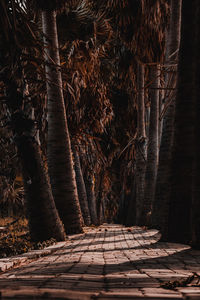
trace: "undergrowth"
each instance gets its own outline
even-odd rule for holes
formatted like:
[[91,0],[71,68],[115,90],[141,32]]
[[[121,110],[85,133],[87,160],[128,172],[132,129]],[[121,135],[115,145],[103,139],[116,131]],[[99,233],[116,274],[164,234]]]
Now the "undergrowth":
[[31,241],[28,228],[28,223],[26,218],[20,218],[16,219],[12,218],[0,218],[0,258],[4,258],[8,257],[25,253],[31,250],[42,249],[55,243],[57,241],[56,240],[52,238],[52,239],[42,242],[40,242],[36,243]]

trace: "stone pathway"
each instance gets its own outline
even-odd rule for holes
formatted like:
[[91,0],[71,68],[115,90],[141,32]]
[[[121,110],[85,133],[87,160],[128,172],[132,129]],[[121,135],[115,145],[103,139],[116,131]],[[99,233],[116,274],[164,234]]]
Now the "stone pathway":
[[[144,230],[138,227],[128,228],[118,225],[108,225],[106,224],[98,228],[86,228],[86,233],[79,235],[72,235],[61,248],[46,256],[24,262],[21,266],[14,268],[5,272],[0,273],[0,286],[1,294],[0,299],[74,299],[79,300],[97,299],[101,300],[114,299],[149,299],[153,300],[174,299],[200,300],[200,285],[198,275],[200,275],[200,251],[191,250],[189,246],[178,244],[164,243],[158,242],[159,238],[159,233],[155,230]],[[171,289],[166,289],[162,287],[163,283],[167,283],[172,282],[171,286],[175,286],[174,281],[177,280],[177,285],[184,285]],[[187,278],[189,284],[183,283]],[[194,279],[191,277],[195,272]]]

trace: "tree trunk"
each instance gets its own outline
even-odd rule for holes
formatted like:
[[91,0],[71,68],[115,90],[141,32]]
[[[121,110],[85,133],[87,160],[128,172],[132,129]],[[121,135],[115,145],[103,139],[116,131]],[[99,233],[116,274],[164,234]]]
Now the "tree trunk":
[[[174,127],[175,105],[175,97],[174,97],[165,114],[163,122],[163,126],[160,149],[159,156],[159,162],[157,178],[156,187],[155,201],[153,203],[152,216],[151,221],[153,227],[160,229],[164,239],[166,230],[168,229],[169,200],[170,191],[171,187],[170,182],[170,170],[172,155],[172,146],[174,134]],[[180,41],[181,17],[181,8],[182,0],[171,0],[171,9],[170,24],[169,31],[167,35],[166,58],[166,63],[171,64],[176,63],[178,59],[178,54],[177,49],[179,49]],[[171,80],[168,85],[169,76],[167,74],[165,77],[166,87],[171,88],[176,87],[176,79],[174,80],[174,84]],[[174,77],[176,77],[177,69],[176,66],[173,70]]]
[[105,195],[101,202],[101,215],[100,224],[104,223],[105,221]]
[[[135,225],[136,221],[136,201],[135,203],[136,197],[136,180],[134,179],[133,185],[131,188],[131,192],[130,190],[129,194],[125,194],[124,201],[125,199],[124,208],[124,213],[126,213],[126,215],[123,215],[123,223],[121,223],[127,225],[125,226],[130,226]],[[128,205],[126,204],[128,201]]]
[[[196,99],[197,103],[196,110],[197,118],[196,118],[195,139],[195,153],[194,174],[194,179],[192,195],[192,199],[191,220],[191,243],[192,247],[194,247],[200,249],[200,171],[199,173],[200,167],[200,141],[199,137],[200,127],[199,121],[200,105],[199,100],[200,92],[198,92],[198,96]],[[199,58],[198,67],[200,67],[200,60]],[[200,76],[199,71],[197,73],[199,77]],[[197,86],[199,90],[199,81]]]
[[47,171],[44,165],[42,160],[40,151],[39,146],[36,141],[32,138],[26,136],[22,136],[17,139],[17,143],[18,153],[21,161],[23,174],[23,178],[26,196],[29,224],[30,233],[32,241],[43,241],[54,237],[57,241],[61,241],[65,239],[64,227],[61,222],[57,211],[55,205],[48,177]]
[[124,187],[123,185],[120,193],[119,202],[118,218],[118,222],[121,224],[124,224],[125,207],[125,192]]
[[148,106],[147,108],[146,106],[145,115],[145,124],[146,136],[148,137],[149,136],[149,132],[150,120],[150,106]]
[[200,249],[200,171],[199,173],[200,167],[200,141],[199,137],[200,127],[199,117],[200,113],[200,101],[199,103],[200,95],[200,5],[199,1],[196,1],[196,5],[194,5],[196,9],[196,18],[195,35],[194,33],[195,39],[195,70],[196,68],[195,76],[196,80],[195,81],[195,95],[196,109],[195,137],[195,154],[194,173],[194,177],[193,190],[192,201],[191,224],[191,243],[193,247]]
[[98,225],[97,210],[96,205],[96,201],[94,189],[94,182],[92,174],[87,176],[87,175],[83,178],[85,179],[85,183],[87,194],[88,203],[90,212],[91,220],[92,224],[97,225]]
[[43,241],[54,237],[58,242],[65,239],[64,227],[61,222],[57,211],[55,205],[47,172],[42,159],[40,148],[35,138],[35,132],[34,121],[24,112],[23,93],[18,92],[16,83],[9,79],[7,89],[7,104],[11,117],[11,122],[13,134],[15,136],[15,140],[22,167],[27,209],[31,239],[34,241]]
[[181,16],[182,0],[171,0],[170,3],[171,9],[169,30],[167,34],[166,49],[166,59],[165,59],[168,64],[176,62],[178,58],[179,49],[180,45],[181,31]]
[[155,201],[153,203],[152,213],[151,220],[151,225],[156,228],[160,229],[164,237],[165,231],[168,227],[169,200],[170,191],[171,187],[170,182],[170,169],[172,153],[172,145],[174,129],[174,117],[175,107],[173,102],[168,109],[164,120],[163,127],[162,139],[160,148],[159,161],[158,172],[157,177],[155,197]]
[[58,45],[58,41],[56,21],[56,15],[55,11],[42,11],[43,30],[45,37],[45,49],[46,71],[48,106],[48,134],[47,151],[48,165],[53,194],[58,211],[65,227],[66,233],[78,233],[82,232],[82,218],[78,198],[78,196],[72,158],[71,145],[68,128],[64,103],[62,87],[62,82],[60,66],[60,61]]
[[136,202],[136,223],[137,225],[141,225],[140,221],[142,216],[142,209],[144,198],[145,179],[146,161],[146,144],[145,121],[145,115],[144,92],[144,66],[140,64],[138,64],[138,103],[137,126],[137,130],[136,153],[135,172]]
[[102,203],[104,195],[103,188],[104,171],[104,169],[102,169],[102,170],[98,176],[99,178],[97,186],[96,184],[97,196],[98,194],[97,199],[97,216],[99,226],[101,224],[102,216]]
[[195,103],[194,99],[195,83],[195,44],[193,35],[191,34],[195,27],[195,15],[196,7],[187,1],[183,1],[182,10],[182,22],[181,39],[179,60],[178,69],[178,85],[176,101],[175,124],[174,142],[172,154],[171,186],[169,213],[168,232],[166,235],[167,241],[186,243],[190,242],[191,234],[190,236],[191,228],[190,223],[192,198],[193,170],[195,148],[194,150],[195,138],[194,139],[195,122]]
[[159,100],[159,126],[158,124],[159,128],[159,151],[160,149],[161,142],[163,130],[163,117],[161,120],[160,118],[163,108],[163,107],[164,91],[162,91],[164,90],[160,91]]
[[90,215],[87,198],[86,188],[85,187],[85,183],[83,177],[80,161],[79,155],[75,147],[75,146],[72,145],[73,152],[74,156],[74,166],[75,170],[77,187],[79,200],[83,217],[85,225],[88,226],[91,224],[91,220]]
[[152,204],[154,200],[156,184],[157,171],[158,161],[159,139],[159,130],[158,126],[159,118],[159,97],[160,75],[160,71],[157,65],[151,67],[150,72],[150,79],[151,83],[149,94],[151,102],[150,113],[150,118],[149,133],[147,151],[147,159],[145,179],[145,188],[144,199],[140,221],[140,225],[149,225],[150,221],[150,215],[152,207]]

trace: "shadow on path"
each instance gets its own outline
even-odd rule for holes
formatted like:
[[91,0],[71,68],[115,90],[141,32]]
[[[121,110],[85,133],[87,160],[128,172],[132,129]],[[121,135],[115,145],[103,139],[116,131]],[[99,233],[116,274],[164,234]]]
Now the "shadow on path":
[[[160,283],[172,280],[178,280],[189,277],[194,272],[200,271],[200,251],[190,249],[190,247],[186,245],[158,242],[159,236],[155,230],[144,231],[142,230],[134,230],[130,232],[123,228],[116,228],[109,227],[108,231],[99,231],[87,233],[78,239],[73,237],[71,239],[71,244],[66,246],[49,256],[41,258],[25,266],[7,272],[0,277],[0,286],[1,290],[34,289],[38,291],[42,289],[62,291],[67,290],[88,293],[125,293],[139,297],[144,296],[154,289],[162,295],[161,299],[165,299],[164,295],[178,297],[180,298],[181,293],[177,291],[168,291],[161,288]],[[197,287],[198,292],[200,293],[200,288]],[[78,298],[67,298],[70,299],[80,299]],[[86,298],[91,296],[85,295]]]

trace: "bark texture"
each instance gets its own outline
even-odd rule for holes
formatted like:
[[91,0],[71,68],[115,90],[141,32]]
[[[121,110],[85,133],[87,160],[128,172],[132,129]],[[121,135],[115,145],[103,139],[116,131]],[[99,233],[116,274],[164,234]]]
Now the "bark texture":
[[159,98],[160,76],[160,68],[156,65],[151,67],[150,72],[150,80],[152,83],[150,87],[149,94],[151,103],[150,112],[150,119],[149,132],[147,150],[147,160],[145,178],[145,187],[144,200],[142,209],[142,213],[140,221],[140,225],[149,225],[150,221],[150,215],[152,207],[152,204],[154,200],[156,184],[157,172],[158,161],[159,139]]
[[42,12],[43,30],[45,37],[46,81],[47,79],[48,113],[48,134],[47,151],[48,165],[53,194],[58,211],[65,227],[66,233],[77,233],[82,232],[82,217],[78,199],[78,196],[72,158],[71,143],[68,128],[64,103],[62,87],[62,82],[60,66],[60,61],[58,45],[58,39],[56,21],[56,15],[55,11],[47,11]]
[[79,155],[74,145],[72,146],[74,157],[74,166],[75,170],[77,187],[79,200],[80,205],[84,222],[86,226],[89,226],[91,223],[90,213],[88,205],[87,196],[86,190],[81,167]]
[[33,241],[43,241],[54,237],[58,241],[65,240],[65,235],[64,228],[61,222],[55,205],[47,172],[47,169],[44,164],[39,146],[35,138],[35,122],[29,117],[28,112],[24,112],[26,106],[23,102],[23,93],[18,92],[18,87],[16,83],[9,79],[7,83],[7,106],[11,115],[11,125],[22,167],[22,172],[25,190],[26,203],[29,223],[30,234]]
[[[170,171],[172,155],[172,146],[174,135],[174,128],[175,106],[175,98],[174,96],[165,114],[163,122],[163,126],[160,149],[159,156],[159,162],[157,178],[156,186],[155,201],[153,202],[152,217],[151,221],[153,227],[160,229],[164,238],[165,233],[168,228],[169,200],[171,186],[170,183]],[[177,63],[178,59],[178,52],[180,44],[181,16],[181,12],[182,0],[171,0],[171,5],[170,26],[167,34],[166,49],[166,64],[172,64]],[[171,88],[176,88],[177,67],[173,67],[173,74],[172,79],[170,82],[168,73],[165,77],[166,87]],[[166,99],[167,101],[170,99]]]
[[168,227],[169,201],[170,191],[171,187],[170,182],[170,170],[172,154],[172,146],[174,131],[174,119],[175,107],[173,102],[168,109],[164,121],[163,126],[163,130],[161,143],[159,157],[159,162],[157,178],[155,196],[155,200],[153,204],[151,219],[151,225],[156,228],[160,229],[164,237],[166,231]]
[[103,168],[99,175],[98,176],[98,181],[96,183],[96,187],[95,187],[97,195],[96,208],[97,206],[97,215],[98,223],[99,225],[103,223],[104,219],[104,211],[103,213],[104,204],[103,204],[105,196],[105,192],[103,186],[103,182],[105,174],[104,175],[104,170]]
[[192,200],[191,223],[191,231],[192,229],[191,242],[193,247],[200,249],[200,171],[200,141],[199,137],[200,127],[199,117],[200,113],[200,101],[199,103],[200,95],[200,5],[199,1],[195,1],[196,5],[195,4],[196,9],[196,13],[195,42],[195,69],[196,67],[195,74],[195,100],[196,104],[195,135],[195,155],[194,172],[194,176],[193,191]]
[[191,33],[195,27],[195,14],[196,8],[186,1],[183,1],[182,8],[182,22],[181,39],[179,60],[178,69],[178,87],[176,99],[175,126],[174,141],[172,155],[171,183],[170,204],[169,209],[168,232],[166,235],[166,240],[175,242],[188,243],[190,239],[191,226],[190,221],[191,213],[193,176],[194,152],[195,136],[194,138],[195,120],[195,103],[194,99],[195,83],[195,61],[193,58],[195,54],[195,44],[193,35]]
[[94,182],[92,174],[84,177],[85,181],[85,183],[87,194],[88,204],[90,212],[91,220],[92,224],[97,225],[98,225],[97,209],[96,205],[96,201],[94,187]]
[[138,225],[142,225],[142,210],[144,199],[145,180],[146,162],[146,143],[145,120],[145,115],[144,92],[144,65],[138,64],[138,103],[137,126],[137,136],[136,147],[135,180],[136,194],[135,192],[136,198],[136,224]]
[[48,177],[47,171],[42,160],[40,151],[38,145],[34,139],[26,136],[22,136],[17,139],[17,145],[18,151],[22,166],[23,176],[24,185],[25,189],[27,206],[29,223],[30,234],[33,241],[43,241],[54,237],[57,241],[61,241],[65,239],[64,228],[60,220],[54,201]]
[[[134,180],[133,185],[130,192],[127,195],[125,191],[124,194],[124,205],[123,216],[123,224],[127,225],[125,226],[130,226],[135,225],[136,221],[136,189],[136,180]],[[127,203],[128,201],[128,205]]]

